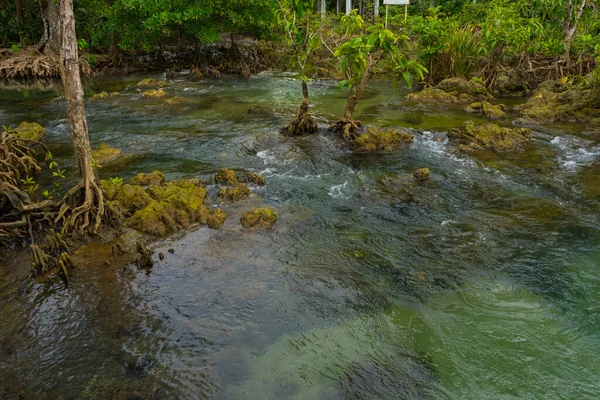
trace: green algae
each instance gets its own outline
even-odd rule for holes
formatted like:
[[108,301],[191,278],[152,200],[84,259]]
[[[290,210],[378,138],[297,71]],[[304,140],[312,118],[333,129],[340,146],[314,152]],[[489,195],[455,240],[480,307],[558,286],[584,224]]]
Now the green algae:
[[129,184],[119,184],[115,185],[109,181],[102,180],[101,185],[104,193],[107,199],[116,203],[125,216],[129,216],[137,211],[146,208],[152,201],[151,197],[141,186]]
[[230,169],[221,169],[215,176],[215,181],[217,184],[228,185],[234,185],[238,183],[237,175],[236,175],[235,171],[234,171]]
[[352,150],[360,152],[383,151],[391,151],[403,146],[407,146],[414,141],[414,136],[406,131],[389,128],[383,130],[379,128],[372,126],[366,132],[350,142]]
[[458,150],[468,153],[476,152],[486,150],[498,153],[517,150],[530,141],[531,131],[526,128],[507,128],[492,124],[475,125],[473,121],[468,121],[460,128],[451,129],[448,133],[448,137],[457,145]]
[[148,78],[141,80],[137,85],[138,87],[149,86],[153,86],[161,88],[168,86],[166,82],[162,80],[156,80],[152,78]]
[[190,103],[190,101],[188,98],[180,96],[175,96],[175,97],[168,99],[164,102],[164,105],[169,106],[179,106],[186,105]]
[[271,209],[267,208],[257,208],[247,212],[241,217],[240,222],[244,228],[260,228],[264,229],[267,228],[271,228],[275,224],[277,220],[277,216],[275,212]]

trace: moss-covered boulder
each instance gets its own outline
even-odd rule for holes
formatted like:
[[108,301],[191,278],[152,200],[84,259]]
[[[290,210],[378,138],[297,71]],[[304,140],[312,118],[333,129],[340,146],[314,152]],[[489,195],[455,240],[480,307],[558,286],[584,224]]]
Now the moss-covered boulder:
[[147,233],[160,236],[182,229],[187,229],[191,223],[207,221],[211,212],[203,203],[206,196],[206,190],[199,184],[199,180],[181,180],[169,182],[165,185],[151,185],[146,192],[151,196],[152,200],[148,206],[138,211],[130,218],[125,221],[127,225],[137,230]]
[[350,144],[352,150],[361,152],[380,151],[387,151],[394,150],[402,146],[406,146],[413,142],[414,136],[406,131],[389,128],[383,130],[376,127],[370,127],[367,131],[356,139],[351,141]]
[[40,141],[42,136],[42,135],[46,134],[46,130],[39,124],[34,122],[30,123],[31,122],[21,122],[14,130],[14,132],[18,138],[26,140]]
[[493,89],[497,94],[504,96],[525,96],[528,91],[528,82],[527,84],[528,77],[525,71],[510,70],[501,74],[500,74],[494,82]]
[[244,228],[253,228],[258,229],[263,228],[270,228],[274,225],[277,220],[276,212],[268,208],[257,208],[247,212],[241,217],[240,222]]
[[509,128],[503,127],[493,124],[475,125],[474,121],[468,121],[460,128],[451,129],[448,133],[448,138],[456,145],[459,150],[469,153],[486,150],[498,153],[517,150],[530,141],[531,131],[526,128]]
[[149,98],[147,99],[156,98],[160,98],[165,96],[165,92],[161,89],[157,89],[159,90],[148,90],[143,92],[141,96],[143,97],[141,98]]
[[234,170],[228,169],[221,169],[215,176],[215,181],[217,184],[226,185],[234,185],[238,183],[237,175],[236,174]]
[[140,185],[144,186],[155,185],[160,185],[165,182],[164,174],[159,171],[154,171],[151,173],[141,173],[134,177],[130,179],[130,183],[134,185]]
[[239,183],[243,183],[252,184],[259,186],[264,186],[266,182],[265,178],[257,173],[244,170],[240,170],[236,171],[229,169],[223,169],[215,175],[215,183],[223,185],[229,185],[233,186]]
[[450,103],[459,102],[457,97],[442,90],[434,87],[428,87],[419,92],[409,94],[405,97],[409,101],[414,101],[426,103]]
[[430,176],[430,172],[429,168],[421,168],[413,172],[413,178],[418,181],[423,181],[428,180]]
[[494,120],[502,118],[506,116],[502,105],[495,105],[485,101],[480,102],[474,102],[465,108],[465,111],[471,113],[478,113],[483,115],[490,120]]
[[92,151],[92,158],[98,162],[101,165],[108,163],[115,160],[120,157],[122,153],[120,149],[115,148],[108,145],[103,142],[101,142],[96,149]]
[[102,188],[107,200],[115,202],[118,205],[124,216],[129,216],[133,214],[137,211],[146,208],[153,200],[149,194],[141,186],[128,184],[114,184],[109,181],[102,180],[101,183]]
[[155,87],[162,88],[166,86],[167,86],[167,82],[166,82],[162,80],[156,80],[152,78],[147,78],[138,82],[137,86],[142,87]]
[[163,105],[170,106],[181,106],[186,105],[190,103],[190,101],[188,98],[180,96],[176,96],[166,100]]
[[578,122],[587,123],[596,118],[600,118],[600,91],[592,87],[590,83],[582,77],[576,85],[569,81],[560,80],[544,82],[537,88],[531,98],[521,107],[520,118],[518,122],[526,124],[546,124],[556,122]]
[[103,92],[95,94],[94,94],[91,99],[94,101],[103,100],[108,99],[110,96],[108,92]]
[[206,225],[212,229],[220,229],[224,223],[228,216],[226,212],[219,208],[208,211],[205,216],[200,222]]
[[238,201],[243,200],[249,197],[250,193],[248,186],[244,183],[240,183],[232,187],[221,188],[218,193],[218,197],[223,200],[234,201]]
[[449,103],[454,102],[469,102],[489,100],[493,97],[482,84],[474,81],[470,81],[460,78],[450,78],[442,81],[434,88],[426,88],[420,92],[411,94],[407,96],[407,100],[414,101],[434,103],[439,102]]
[[118,92],[111,92],[110,95],[110,97],[120,97],[121,94]]

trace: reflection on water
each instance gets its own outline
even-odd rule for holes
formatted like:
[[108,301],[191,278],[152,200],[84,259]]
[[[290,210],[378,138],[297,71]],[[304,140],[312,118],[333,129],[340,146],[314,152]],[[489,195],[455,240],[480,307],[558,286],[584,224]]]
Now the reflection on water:
[[[245,168],[265,174],[268,186],[254,189],[256,196],[244,203],[226,206],[230,217],[220,232],[202,228],[155,243],[165,256],[148,275],[109,258],[110,264],[80,265],[68,290],[58,283],[36,283],[27,278],[27,260],[5,260],[0,271],[0,397],[17,398],[20,392],[32,398],[372,399],[595,398],[599,392],[600,370],[593,356],[599,351],[600,305],[600,224],[598,218],[598,143],[568,134],[562,127],[534,132],[534,141],[524,154],[465,158],[450,153],[444,132],[471,117],[458,110],[403,103],[403,92],[392,92],[386,81],[375,82],[357,111],[363,122],[415,128],[416,140],[408,149],[389,154],[353,154],[326,133],[290,140],[276,133],[294,111],[299,97],[299,83],[289,75],[266,74],[248,81],[236,79],[174,82],[165,89],[168,96],[180,95],[190,98],[191,105],[175,110],[141,98],[136,77],[96,80],[88,84],[89,91],[120,90],[121,97],[87,104],[92,144],[103,142],[122,149],[126,157],[100,169],[103,176],[127,176],[159,169],[169,177],[208,177],[224,167]],[[0,92],[0,115],[4,125],[36,120],[48,128],[47,144],[70,170],[74,172],[63,103],[54,87],[9,87]],[[324,124],[340,115],[345,97],[333,82],[319,81],[310,86],[315,117]],[[238,221],[243,211],[263,203],[278,209],[279,221],[271,232],[243,232]],[[426,186],[402,184],[386,192],[379,181],[390,174],[407,174],[420,167],[430,167],[433,182]],[[97,259],[100,249],[85,248],[83,257]]]

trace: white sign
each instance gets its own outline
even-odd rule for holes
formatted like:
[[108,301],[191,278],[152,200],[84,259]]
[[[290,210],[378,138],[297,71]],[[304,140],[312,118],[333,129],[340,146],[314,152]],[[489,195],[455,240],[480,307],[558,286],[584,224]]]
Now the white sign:
[[384,0],[384,5],[406,5],[410,4],[410,0]]

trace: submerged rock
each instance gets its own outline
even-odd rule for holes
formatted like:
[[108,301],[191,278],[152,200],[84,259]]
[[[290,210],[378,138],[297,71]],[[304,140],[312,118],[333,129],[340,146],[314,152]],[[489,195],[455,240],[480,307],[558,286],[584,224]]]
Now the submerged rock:
[[468,121],[460,128],[451,129],[448,133],[448,137],[456,144],[458,149],[468,153],[486,150],[498,153],[517,150],[530,141],[531,131],[526,128],[506,128],[490,123],[478,126],[472,121]]
[[218,197],[223,200],[234,201],[238,201],[243,200],[249,197],[250,191],[247,185],[243,183],[235,184],[235,187],[231,188],[229,187],[225,188],[221,188],[218,193]]
[[388,151],[396,149],[399,147],[409,145],[414,140],[414,136],[406,131],[389,128],[382,130],[376,127],[370,127],[366,132],[350,142],[351,148],[355,151],[367,152],[370,151]]
[[165,180],[163,172],[158,171],[154,171],[148,174],[146,173],[141,173],[134,177],[129,180],[132,185],[140,185],[144,186],[153,185],[158,185],[163,184]]
[[415,180],[422,181],[429,179],[430,175],[430,171],[429,168],[422,168],[413,172],[413,177]]
[[153,86],[161,88],[167,86],[167,82],[166,82],[162,80],[157,80],[150,78],[146,78],[141,81],[136,85],[140,87],[147,86]]
[[105,164],[115,160],[120,157],[122,153],[120,149],[115,148],[108,145],[102,142],[98,146],[98,148],[92,151],[92,158],[100,164]]
[[165,96],[165,92],[161,89],[157,89],[159,90],[148,90],[143,92],[141,96],[143,97],[141,98],[160,98]]
[[505,117],[506,115],[503,109],[503,105],[495,105],[485,101],[475,102],[466,107],[464,111],[471,113],[478,113],[482,114],[487,118],[493,120]]
[[175,106],[186,105],[190,103],[190,99],[180,96],[175,96],[175,97],[168,99],[164,102],[164,105],[171,106]]
[[521,109],[519,122],[527,124],[546,124],[558,121],[563,122],[589,122],[596,118],[600,118],[600,91],[594,88],[582,77],[577,85],[559,80],[555,81],[548,81],[541,84],[536,90],[533,95]]
[[14,130],[14,132],[19,139],[27,140],[40,141],[42,136],[42,135],[46,134],[46,130],[39,124],[34,122],[30,123],[31,122],[21,122]]
[[94,101],[103,100],[108,99],[110,96],[108,92],[103,92],[95,94],[94,94],[91,99]]
[[244,228],[269,228],[273,226],[277,220],[277,216],[275,212],[271,209],[267,208],[257,208],[247,212],[241,217],[240,222]]
[[461,78],[451,78],[441,81],[436,87],[430,88],[424,88],[421,92],[410,94],[406,97],[407,100],[423,102],[469,102],[489,100],[493,97],[482,84],[472,81],[468,81]]

